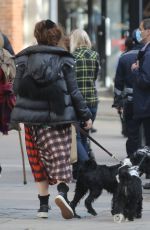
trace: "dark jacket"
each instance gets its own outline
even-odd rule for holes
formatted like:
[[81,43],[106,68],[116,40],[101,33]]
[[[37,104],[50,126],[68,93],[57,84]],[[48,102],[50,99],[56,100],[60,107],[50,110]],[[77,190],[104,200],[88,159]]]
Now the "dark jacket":
[[143,47],[138,56],[139,64],[139,69],[133,71],[134,75],[134,117],[137,118],[143,118],[150,117],[150,44],[146,45],[148,46]]
[[37,46],[32,46],[25,49],[16,55],[16,64],[17,72],[16,77],[14,83],[14,91],[17,96],[17,100],[16,105],[12,113],[11,118],[12,122],[16,122],[30,124],[39,124],[50,125],[71,123],[79,119],[85,121],[91,118],[91,114],[87,107],[85,102],[79,90],[78,90],[75,73],[74,66],[74,59],[72,55],[63,49],[59,47],[55,47],[39,45],[35,45]]
[[138,53],[142,46],[137,44],[138,45],[134,45],[134,47],[130,51],[123,53],[119,59],[119,60],[116,72],[114,84],[114,107],[119,107],[120,104],[120,107],[123,103],[123,100],[126,99],[126,101],[132,102],[133,100],[133,84],[134,74],[131,69],[132,64],[136,62]]
[[5,34],[1,34],[3,35],[4,43],[4,47],[3,48],[7,50],[13,55],[14,55],[14,51],[9,40]]

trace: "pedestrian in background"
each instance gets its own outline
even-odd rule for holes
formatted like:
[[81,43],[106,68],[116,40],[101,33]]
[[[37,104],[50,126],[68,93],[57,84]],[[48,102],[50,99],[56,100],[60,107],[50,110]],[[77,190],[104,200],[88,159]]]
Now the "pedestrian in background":
[[134,30],[133,35],[132,37],[128,36],[127,38],[126,36],[125,43],[125,52],[124,50],[123,54],[133,49],[134,45],[134,42],[137,43],[137,39],[135,34],[136,32],[136,30]]
[[[139,30],[139,37],[141,37],[142,42],[145,44],[143,48],[139,51],[137,61],[133,64],[132,65],[132,69],[134,76],[133,86],[134,88],[133,92],[134,108],[134,118],[137,122],[136,131],[139,132],[139,129],[142,123],[143,126],[145,139],[145,144],[150,147],[150,18],[147,19],[145,19],[140,23]],[[144,187],[146,189],[150,189],[150,183],[146,183]],[[135,133],[135,130],[132,131]]]
[[[9,41],[6,35],[4,35],[0,30],[0,131],[3,135],[7,135],[9,130],[10,130],[10,115],[15,103],[15,97],[13,93],[12,86],[12,81],[14,77],[15,73],[15,66],[13,62],[11,54],[12,55],[14,55],[14,52],[10,42]],[[2,169],[0,165],[0,174]]]
[[[98,98],[96,86],[96,81],[99,75],[100,65],[99,55],[96,51],[92,50],[92,45],[89,37],[86,31],[81,29],[76,29],[71,33],[70,38],[70,50],[73,55],[74,55],[76,63],[76,77],[79,89],[81,92],[86,102],[86,103],[92,114],[92,121],[94,122],[96,116],[98,104]],[[78,130],[77,132],[77,145],[78,159],[78,163],[84,162],[85,161],[89,159],[89,149],[87,141],[87,137],[82,135]],[[80,120],[80,127],[83,128],[83,124]]]
[[15,103],[15,97],[13,93],[12,84],[12,82],[15,76],[16,71],[14,60],[12,54],[14,54],[12,47],[8,39],[5,35],[0,32],[0,132],[5,135],[7,135],[10,128],[10,115]]
[[0,31],[0,47],[2,47],[10,52],[10,54],[14,55],[14,51],[10,42],[8,38],[5,34]]
[[14,89],[17,96],[16,105],[12,113],[12,122],[20,122],[25,124],[25,134],[26,148],[33,175],[38,188],[40,207],[38,211],[38,217],[47,218],[48,216],[49,185],[57,184],[57,188],[59,195],[56,196],[55,201],[56,205],[60,208],[62,215],[65,219],[71,219],[73,216],[73,211],[69,205],[67,194],[69,190],[67,183],[72,182],[72,174],[70,161],[71,139],[71,123],[75,122],[78,116],[83,121],[86,129],[91,128],[92,123],[91,114],[78,88],[75,75],[74,62],[73,56],[63,48],[65,46],[64,39],[64,34],[62,28],[50,20],[42,20],[35,25],[34,34],[38,44],[25,49],[16,55],[17,74],[14,83]]
[[[140,139],[140,134],[138,128],[139,128],[136,121],[133,117],[133,86],[134,74],[131,69],[132,64],[137,60],[137,56],[140,49],[142,48],[141,39],[139,41],[139,34],[137,29],[133,31],[132,38],[132,45],[131,42],[131,38],[127,38],[126,44],[127,48],[125,52],[120,56],[118,64],[116,71],[114,83],[114,102],[113,107],[115,107],[118,111],[118,113],[122,113],[122,117],[124,124],[122,124],[126,127],[121,131],[125,131],[125,135],[127,136],[126,147],[127,156],[129,157],[141,146]],[[129,46],[128,44],[129,41]]]

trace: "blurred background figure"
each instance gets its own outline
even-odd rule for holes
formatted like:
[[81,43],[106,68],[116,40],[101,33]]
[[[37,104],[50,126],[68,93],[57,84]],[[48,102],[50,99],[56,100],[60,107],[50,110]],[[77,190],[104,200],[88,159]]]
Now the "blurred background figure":
[[[145,140],[145,144],[146,146],[150,146],[150,61],[149,63],[150,57],[150,18],[149,18],[142,20],[139,26],[138,35],[139,39],[143,42],[144,46],[139,52],[138,55],[137,60],[132,64],[132,68],[134,79],[133,84],[134,82],[134,117],[136,122],[136,126],[134,126],[132,131],[134,135],[133,137],[135,141],[137,139],[136,133],[138,133],[141,126],[142,125],[143,127]],[[150,183],[146,183],[144,186],[144,189],[150,189]],[[135,142],[135,146],[133,147],[136,147],[136,142]],[[147,176],[150,177],[150,175]]]
[[9,51],[10,53],[10,54],[14,55],[14,51],[10,42],[7,36],[0,31],[0,47],[1,47]]
[[134,41],[133,37],[128,36],[127,38],[126,36],[125,43],[125,49],[124,53],[130,51],[134,46],[134,42],[138,42],[136,41]]
[[[98,104],[98,99],[96,85],[96,81],[99,75],[100,65],[99,55],[96,51],[92,50],[92,45],[89,37],[86,31],[81,29],[76,29],[71,33],[70,38],[70,50],[73,54],[75,58],[76,62],[76,66],[75,67],[78,86],[86,102],[86,103],[92,114],[92,121],[94,122],[96,116]],[[77,143],[78,161],[76,164],[76,166],[87,160],[91,157],[93,158],[94,157],[92,152],[87,141],[87,137],[82,134],[77,129]],[[79,121],[80,123],[80,127],[83,129],[84,125],[83,123]],[[76,177],[75,174],[74,177]]]
[[126,147],[127,156],[130,157],[141,145],[140,137],[140,133],[136,131],[137,124],[135,120],[134,121],[133,106],[133,85],[134,75],[131,69],[132,64],[137,60],[137,56],[139,51],[142,47],[143,46],[140,42],[138,34],[138,30],[134,30],[132,36],[132,38],[127,38],[125,43],[126,45],[126,49],[124,53],[120,56],[116,72],[114,84],[114,103],[113,105],[117,110],[120,115],[121,113],[123,125],[122,123],[123,130],[122,128],[122,135],[127,136]]
[[0,32],[0,132],[5,135],[7,135],[9,130],[10,116],[10,115],[15,103],[15,97],[13,93],[12,86],[12,82],[15,76],[15,64],[13,59],[12,56],[14,53],[13,49],[8,39],[5,35]]
[[[121,132],[124,137],[128,137],[127,136],[126,121],[124,120],[126,120],[124,116],[125,114],[123,111],[123,109],[118,109],[117,111],[119,115],[121,123]],[[134,42],[132,37],[128,36],[125,40],[124,51],[121,55],[121,56],[127,52],[131,50],[132,50],[132,49],[134,46]],[[119,65],[118,63],[118,67],[119,69]]]

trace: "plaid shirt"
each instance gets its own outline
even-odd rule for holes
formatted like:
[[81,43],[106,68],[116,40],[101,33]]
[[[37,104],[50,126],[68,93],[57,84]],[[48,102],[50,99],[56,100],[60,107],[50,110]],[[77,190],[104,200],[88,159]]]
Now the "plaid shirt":
[[98,53],[92,50],[85,47],[80,47],[82,48],[77,48],[73,54],[76,60],[76,74],[78,86],[87,104],[87,106],[91,107],[95,107],[96,106],[98,101],[97,92],[95,84],[95,82],[98,76],[100,67],[99,61],[99,57]]

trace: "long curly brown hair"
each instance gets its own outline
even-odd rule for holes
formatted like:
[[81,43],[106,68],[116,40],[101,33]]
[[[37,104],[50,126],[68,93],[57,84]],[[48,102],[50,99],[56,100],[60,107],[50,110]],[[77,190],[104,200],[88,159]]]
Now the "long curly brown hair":
[[51,28],[48,28],[47,24],[47,20],[43,20],[37,23],[36,23],[34,31],[34,35],[36,39],[38,44],[43,45],[57,46],[62,38],[64,37],[64,33],[63,28],[59,25],[56,24],[52,22],[53,24]]

